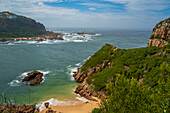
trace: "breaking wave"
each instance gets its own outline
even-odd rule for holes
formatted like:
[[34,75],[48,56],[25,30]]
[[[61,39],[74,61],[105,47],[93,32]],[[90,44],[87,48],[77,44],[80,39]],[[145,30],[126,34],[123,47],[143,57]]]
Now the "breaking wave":
[[72,66],[73,65],[69,65],[65,68],[67,69],[66,74],[67,75],[68,75],[71,81],[74,81],[74,77],[73,76],[76,71],[77,73],[78,68],[80,68],[83,64],[83,63],[87,61],[90,57],[87,57],[89,58],[85,59],[82,61]]
[[93,35],[85,34],[81,35],[80,33],[80,35],[76,33],[62,33],[64,34],[62,38],[65,40],[50,40],[46,39],[42,41],[32,40],[26,40],[12,41],[8,41],[4,43],[1,44],[5,44],[10,45],[25,44],[37,44],[35,45],[42,44],[57,44],[64,43],[73,42],[80,43],[87,42],[91,40],[93,40],[92,36],[93,37],[102,35],[101,34],[97,34]]
[[[13,80],[9,83],[7,83],[11,86],[20,86],[22,83],[22,79],[26,76],[28,76],[26,75],[34,70],[26,72],[25,72],[18,76],[18,78],[17,76],[15,80]],[[50,73],[50,71],[46,71],[38,70],[39,71],[42,73],[43,73],[44,76],[43,77],[44,80],[42,82],[46,81],[45,80],[45,76]]]
[[50,104],[48,105],[55,106],[60,105],[61,106],[70,105],[74,105],[84,102],[90,102],[90,101],[83,97],[76,97],[76,100],[74,101],[62,101],[57,99],[51,98],[51,99],[38,104],[36,104],[36,108],[39,108],[40,111],[42,111],[46,108],[44,104],[48,102]]

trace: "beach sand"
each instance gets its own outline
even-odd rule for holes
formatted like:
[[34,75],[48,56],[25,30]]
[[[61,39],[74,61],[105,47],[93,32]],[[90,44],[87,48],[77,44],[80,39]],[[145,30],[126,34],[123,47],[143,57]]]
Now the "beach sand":
[[[49,106],[50,109],[54,111],[56,111],[56,113],[91,113],[94,108],[98,108],[99,106],[99,100],[98,102],[92,101],[88,102],[90,103],[81,103],[74,105],[67,105],[63,106],[59,105],[55,106]],[[49,109],[47,107],[46,109],[40,112],[41,113],[47,113],[45,112]]]

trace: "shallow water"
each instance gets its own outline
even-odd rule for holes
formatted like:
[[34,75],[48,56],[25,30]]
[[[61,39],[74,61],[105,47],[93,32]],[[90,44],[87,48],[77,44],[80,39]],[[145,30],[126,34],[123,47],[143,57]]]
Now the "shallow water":
[[[52,30],[55,32],[60,32],[64,33],[64,40],[47,40],[42,42],[32,41],[9,41],[4,43],[0,42],[0,92],[2,95],[5,94],[17,104],[30,103],[38,103],[53,98],[61,100],[75,100],[77,95],[74,94],[73,91],[78,84],[74,80],[72,76],[75,71],[92,55],[98,50],[106,43],[108,43],[120,48],[128,49],[131,48],[144,47],[147,45],[147,41],[150,35],[151,31],[131,30],[121,30],[99,29],[64,29],[58,28],[54,28],[50,30]],[[45,81],[38,86],[31,87],[27,86],[19,81],[29,72],[34,70],[39,70],[45,74]],[[75,33],[81,30],[88,32],[95,32],[98,34],[94,36],[86,35],[76,35]],[[2,97],[0,102],[3,102]]]

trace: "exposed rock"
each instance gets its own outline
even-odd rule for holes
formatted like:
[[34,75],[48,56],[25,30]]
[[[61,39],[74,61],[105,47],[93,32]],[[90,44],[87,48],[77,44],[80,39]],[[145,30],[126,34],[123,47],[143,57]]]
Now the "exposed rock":
[[39,42],[46,40],[44,39],[55,40],[64,40],[61,36],[64,34],[56,33],[51,32],[51,34],[47,34],[34,37],[20,38],[0,38],[0,41],[3,42],[11,40],[19,41],[20,40],[37,40]]
[[47,109],[49,105],[49,102],[47,102],[45,103],[44,104]]
[[87,78],[88,77],[94,74],[96,69],[97,68],[93,68],[89,70],[87,74]]
[[130,69],[128,68],[130,67],[125,65],[124,67],[126,70]]
[[34,113],[35,109],[36,109],[35,105],[23,105],[17,106],[10,104],[12,105],[0,105],[0,112],[3,113]]
[[98,97],[102,95],[97,95],[99,94],[93,91],[89,90],[89,86],[86,82],[86,80],[88,77],[93,75],[94,74],[99,72],[103,70],[107,67],[111,67],[111,63],[110,62],[106,63],[108,62],[105,62],[103,63],[102,64],[98,66],[87,70],[87,72],[83,71],[84,72],[80,71],[83,69],[80,68],[76,71],[78,72],[75,72],[73,76],[77,82],[82,83],[81,85],[76,88],[75,93],[80,95],[80,96],[84,97],[89,100],[96,101],[98,101],[91,96]]
[[86,33],[82,31],[76,33],[82,35],[84,34],[93,35],[95,35],[95,33]]
[[50,107],[45,113],[56,113],[56,111],[52,110]]
[[[23,83],[24,81],[31,81],[31,82],[28,83],[26,85],[35,86],[35,85],[39,85],[43,81],[43,78],[42,77],[43,77],[43,73],[40,72],[39,71],[33,71],[33,72],[29,73],[27,75],[26,77],[24,77],[24,79],[22,80]],[[32,80],[32,81],[31,80]]]
[[29,81],[33,79],[38,75],[42,75],[44,74],[38,71],[34,71],[32,72],[27,74],[27,77],[26,75],[22,81],[24,82],[25,81]]
[[76,34],[87,34],[85,32],[81,31]]
[[163,47],[163,46],[168,44],[168,41],[161,39],[149,39],[148,42],[148,47],[154,46],[159,47]]
[[163,47],[163,46],[168,44],[170,40],[170,18],[169,18],[165,20],[160,22],[161,23],[156,24],[156,25],[152,32],[150,39],[148,41],[148,47],[154,46],[159,47]]
[[98,101],[91,96],[93,96],[97,97],[97,93],[93,92],[92,93],[89,89],[88,91],[88,86],[86,83],[85,85],[81,85],[76,88],[75,93],[79,94],[80,96],[84,97],[89,100],[96,101]]

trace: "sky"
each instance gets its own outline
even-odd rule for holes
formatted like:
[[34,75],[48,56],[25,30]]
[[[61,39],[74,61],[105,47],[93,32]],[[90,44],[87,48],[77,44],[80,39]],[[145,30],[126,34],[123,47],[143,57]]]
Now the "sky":
[[29,17],[34,19],[39,22],[43,23],[46,27],[61,27],[84,28],[103,28],[126,29],[153,29],[156,23],[169,17],[170,17],[170,0],[0,0],[0,12],[5,11],[13,12],[13,13]]

